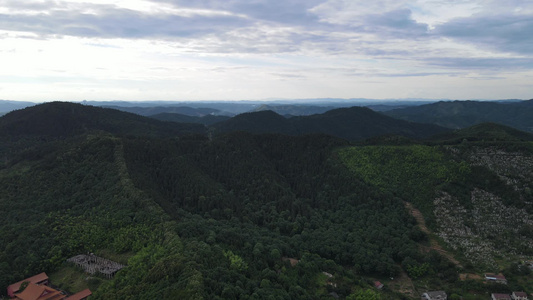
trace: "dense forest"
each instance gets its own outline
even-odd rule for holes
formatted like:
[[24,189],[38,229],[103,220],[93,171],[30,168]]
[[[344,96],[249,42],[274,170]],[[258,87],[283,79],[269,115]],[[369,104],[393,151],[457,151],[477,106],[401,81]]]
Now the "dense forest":
[[[410,299],[428,290],[446,290],[448,294],[467,299],[484,299],[492,292],[519,290],[532,293],[530,272],[518,263],[532,255],[532,195],[533,145],[528,135],[492,124],[416,142],[406,138],[389,136],[356,142],[325,134],[287,135],[276,133],[217,132],[197,125],[162,122],[113,110],[63,103],[53,103],[10,113],[0,119],[0,210],[7,213],[0,214],[0,296],[7,285],[44,271],[50,274],[52,281],[63,289],[75,292],[82,287],[91,287],[94,299]],[[90,252],[128,265],[112,279],[87,275],[65,262],[70,256]],[[489,249],[482,253],[475,252],[451,237],[447,230],[461,230],[445,223],[458,215],[443,213],[443,207],[454,204],[472,218],[462,220]],[[475,222],[476,218],[490,217],[493,211],[482,214],[480,200],[523,217],[512,224],[503,221],[498,235],[481,230],[485,224]],[[480,274],[484,272],[504,272],[510,281],[507,286],[462,279],[461,274]],[[408,209],[410,204],[422,213],[427,229]],[[492,251],[491,243],[506,243],[506,247]],[[376,279],[386,284],[381,291],[373,286]],[[476,141],[471,136],[491,137]]]

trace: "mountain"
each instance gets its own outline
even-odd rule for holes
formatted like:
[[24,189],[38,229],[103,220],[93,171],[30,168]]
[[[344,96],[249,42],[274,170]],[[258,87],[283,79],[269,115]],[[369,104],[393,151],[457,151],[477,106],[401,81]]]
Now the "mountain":
[[258,107],[251,112],[255,112],[269,110],[284,116],[297,116],[319,114],[336,108],[332,106],[321,106],[299,105],[271,105],[265,104]]
[[1,100],[0,101],[0,116],[5,114],[11,111],[24,108],[30,106],[36,105],[36,103],[32,102],[19,101]]
[[[67,103],[49,103],[14,112],[0,119],[0,298],[8,285],[45,271],[54,285],[72,293],[90,287],[94,299],[419,299],[426,290],[445,290],[452,299],[489,298],[492,292],[532,291],[530,269],[521,262],[533,254],[533,149],[527,135],[494,123],[454,132],[447,140],[417,142],[404,137],[376,138],[374,143],[355,143],[323,133],[302,134],[252,133],[232,130],[220,135],[188,134],[181,126],[206,129],[204,125],[163,122],[120,111]],[[417,134],[426,133],[419,128],[402,127],[412,123],[392,119],[367,109],[350,108],[307,117],[285,118],[270,111],[243,114],[219,124],[262,131],[272,125],[276,131],[299,130],[294,125],[303,122],[310,132],[334,130],[342,132],[373,122],[382,127],[362,129],[377,132],[393,125]],[[111,277],[87,274],[65,260],[87,251],[127,266]],[[483,281],[483,273],[503,273],[508,281],[507,286]],[[386,288],[377,291],[373,283],[379,280]],[[465,143],[456,140],[472,137]]]
[[240,114],[230,119],[213,125],[216,130],[220,132],[225,132],[244,131],[254,133],[279,133],[289,135],[294,135],[298,134],[297,129],[291,120],[284,117],[272,111],[269,110],[263,111]]
[[414,138],[424,138],[439,133],[447,131],[447,129],[434,125],[414,123],[395,119],[363,107],[350,107],[331,110],[322,114],[293,117],[287,119],[271,111],[263,111],[259,112],[242,114],[220,123],[213,125],[219,132],[240,131],[246,131],[256,133],[279,133],[291,135],[297,135],[317,133],[326,134],[350,140],[358,140],[383,135],[402,135]]
[[174,113],[161,113],[149,116],[149,117],[162,121],[165,121],[181,123],[195,123],[207,125],[211,125],[220,122],[228,120],[231,117],[224,116],[212,115],[210,114],[199,117],[197,116],[191,116],[182,114]]
[[93,131],[104,131],[112,134],[125,135],[168,136],[176,136],[191,133],[205,133],[205,129],[202,125],[188,124],[181,124],[164,122],[112,109],[108,109],[66,102],[50,102],[11,112],[0,118],[0,136],[12,136],[12,137],[29,135],[34,136],[42,136],[65,137],[71,136]]
[[142,107],[136,106],[130,107],[113,105],[115,106],[108,106],[104,105],[102,107],[115,109],[140,115],[145,116],[150,116],[163,113],[175,113],[189,116],[193,116],[200,117],[211,114],[217,114],[221,113],[219,110],[211,108],[195,108],[183,106],[156,106]]
[[533,134],[518,130],[507,126],[494,123],[482,123],[473,126],[447,133],[436,135],[430,139],[434,141],[438,141],[449,144],[459,143],[465,141],[476,141],[499,142],[522,141],[533,141]]
[[524,131],[533,132],[533,99],[528,101],[512,102],[501,102],[463,101],[441,102],[393,110],[384,113],[389,116],[409,121],[434,124],[445,127],[456,129],[463,128],[486,122],[500,123]]

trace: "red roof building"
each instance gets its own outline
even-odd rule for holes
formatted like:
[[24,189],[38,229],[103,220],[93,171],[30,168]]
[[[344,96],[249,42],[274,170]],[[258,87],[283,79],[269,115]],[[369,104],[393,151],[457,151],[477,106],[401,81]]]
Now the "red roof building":
[[528,300],[528,296],[527,293],[523,292],[516,292],[516,291],[512,293],[511,298],[515,300]]
[[[44,272],[13,284],[9,285],[7,289],[9,297],[15,300],[84,300],[93,293],[88,289],[86,289],[68,297],[66,296],[65,292],[59,291],[48,286],[48,276]],[[25,281],[27,285],[21,292],[21,287]]]
[[385,286],[379,281],[375,281],[374,283],[374,287],[378,289],[381,289]]
[[28,285],[22,292],[15,294],[15,299],[20,300],[59,300],[64,298],[64,296],[61,292],[44,285],[37,285],[33,283],[29,283]]
[[511,296],[508,294],[504,294],[492,293],[491,295],[491,299],[494,300],[511,300]]
[[20,281],[16,283],[12,284],[7,287],[7,292],[8,296],[12,298],[15,297],[15,293],[17,293],[20,289],[20,287],[23,282],[27,282],[32,283],[38,285],[44,285],[48,284],[48,278],[47,274],[44,272],[28,278]]

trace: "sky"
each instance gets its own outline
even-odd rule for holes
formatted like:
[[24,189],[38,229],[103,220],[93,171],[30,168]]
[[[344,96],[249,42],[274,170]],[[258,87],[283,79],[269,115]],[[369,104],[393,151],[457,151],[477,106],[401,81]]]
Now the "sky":
[[34,101],[129,100],[239,100],[329,98],[364,98],[383,99],[414,98],[437,99],[533,99],[533,0],[494,0],[474,1],[452,0],[192,0],[0,0],[0,99]]

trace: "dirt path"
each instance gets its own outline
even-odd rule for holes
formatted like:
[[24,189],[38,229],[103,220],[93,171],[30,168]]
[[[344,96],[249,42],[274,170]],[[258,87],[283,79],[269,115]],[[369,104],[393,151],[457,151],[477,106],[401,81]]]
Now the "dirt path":
[[433,250],[437,251],[446,258],[457,266],[461,267],[460,262],[455,259],[450,253],[443,249],[436,239],[432,238],[431,231],[427,227],[423,216],[419,210],[413,207],[411,203],[403,201],[405,206],[409,212],[416,220],[420,229],[427,234],[430,241],[430,247],[422,246],[427,250]]
[[417,298],[420,296],[419,295],[416,290],[412,281],[404,271],[402,270],[400,274],[399,274],[392,280],[388,283],[388,287],[392,290],[398,292],[402,294],[407,295],[413,298]]

